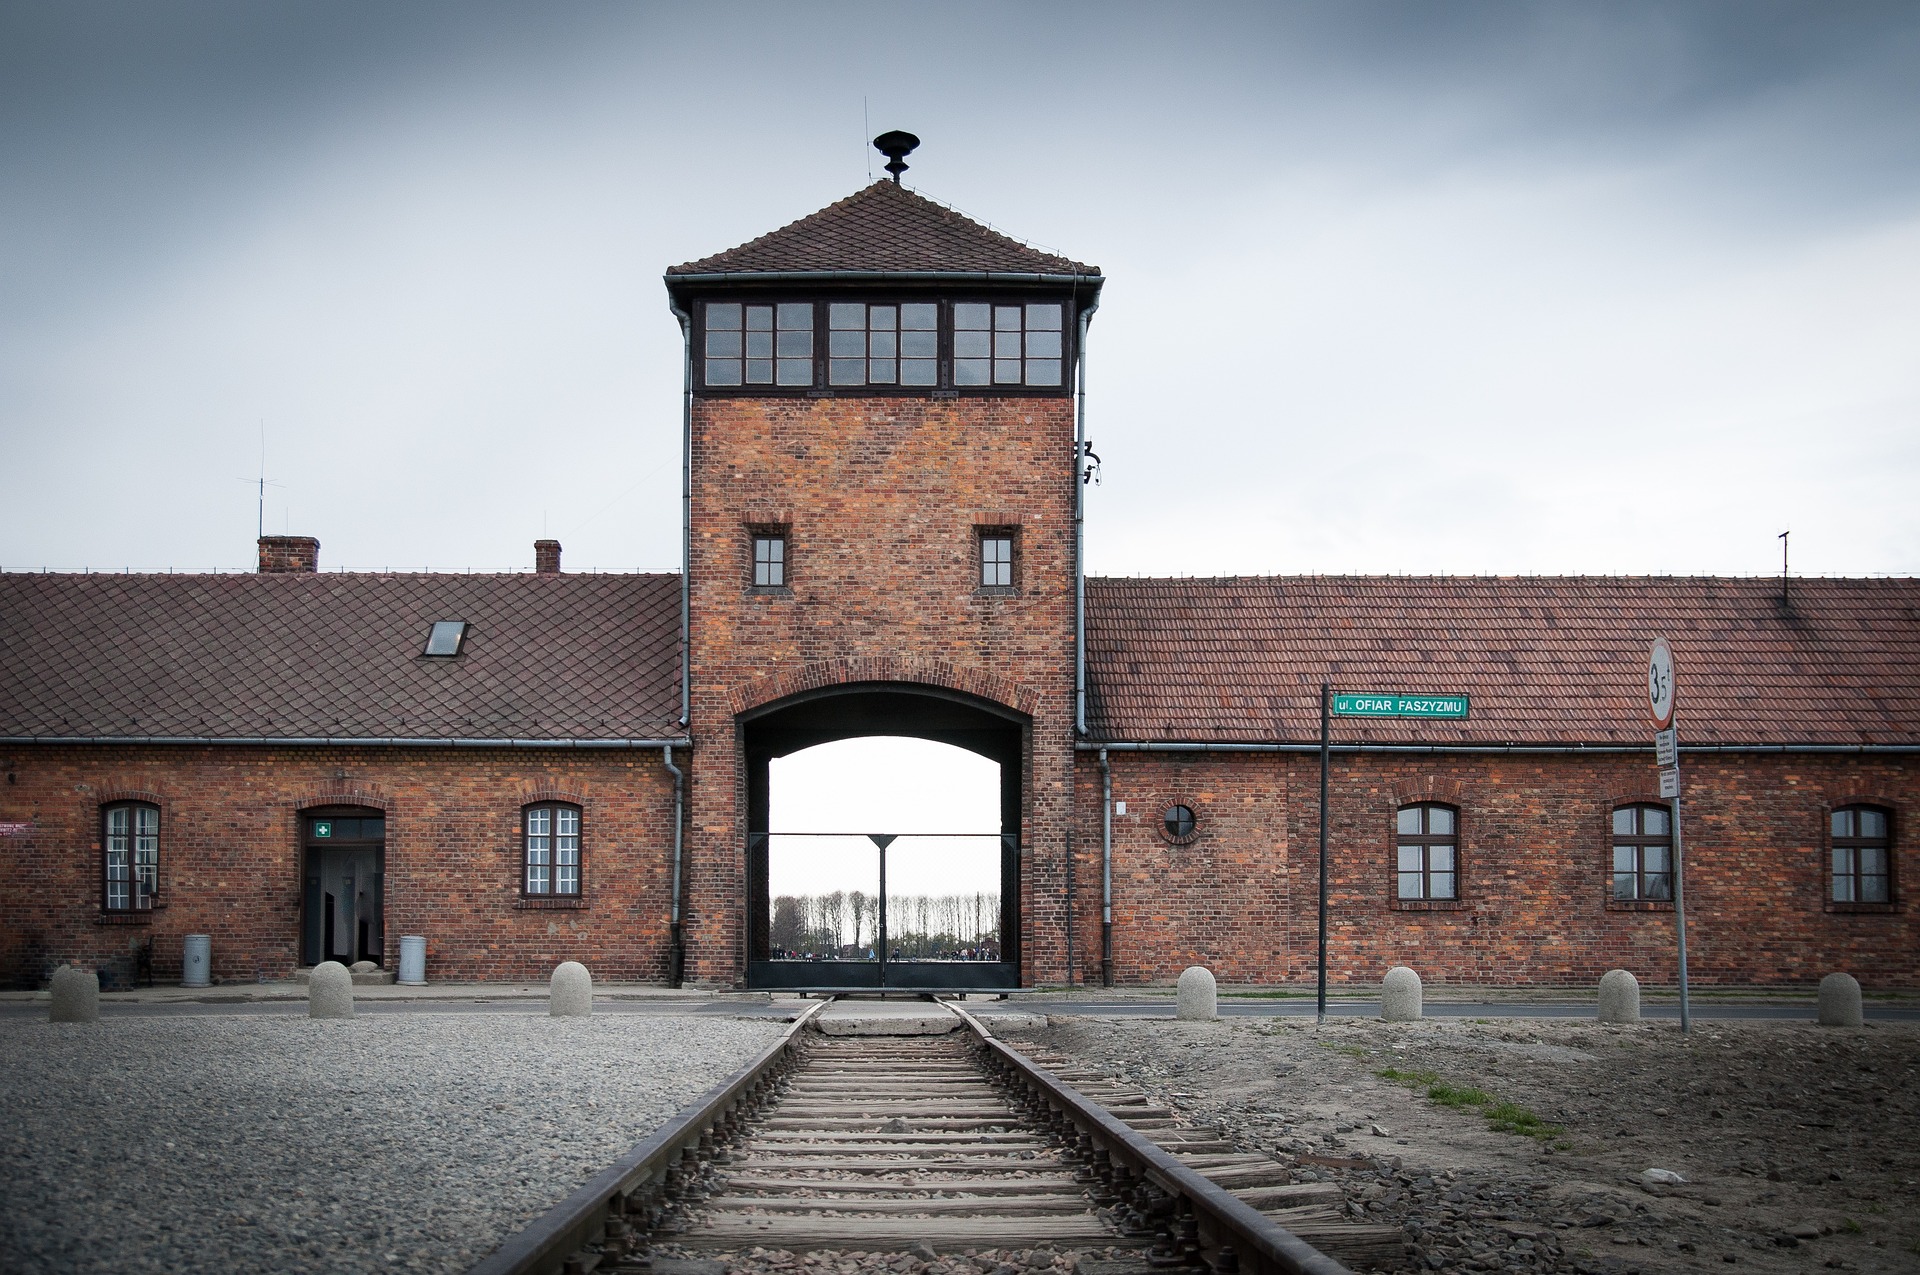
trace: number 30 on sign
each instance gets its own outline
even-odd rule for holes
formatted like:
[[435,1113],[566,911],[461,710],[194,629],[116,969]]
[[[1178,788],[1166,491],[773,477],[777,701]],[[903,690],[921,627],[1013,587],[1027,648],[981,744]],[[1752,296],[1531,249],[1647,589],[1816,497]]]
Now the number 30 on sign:
[[1670,646],[1664,638],[1656,638],[1652,644],[1648,664],[1648,700],[1652,724],[1659,730],[1666,730],[1672,725],[1675,703],[1674,659]]

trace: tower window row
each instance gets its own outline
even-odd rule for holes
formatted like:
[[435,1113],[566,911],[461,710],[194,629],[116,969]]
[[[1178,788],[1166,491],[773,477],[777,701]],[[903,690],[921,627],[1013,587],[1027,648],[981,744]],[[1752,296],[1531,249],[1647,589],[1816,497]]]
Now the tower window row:
[[706,302],[701,307],[701,383],[704,387],[792,389],[843,388],[1062,390],[1067,380],[1066,305],[1056,302],[831,301],[827,302]]

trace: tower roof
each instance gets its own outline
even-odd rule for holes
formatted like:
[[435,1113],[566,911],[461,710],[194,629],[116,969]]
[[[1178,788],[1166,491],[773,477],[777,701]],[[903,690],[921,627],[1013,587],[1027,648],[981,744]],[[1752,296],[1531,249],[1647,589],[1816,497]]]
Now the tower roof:
[[1097,281],[1099,268],[1034,249],[888,180],[881,180],[815,213],[732,249],[668,269],[668,279],[701,275],[803,274],[821,272],[849,272],[879,274],[989,274],[1075,276]]

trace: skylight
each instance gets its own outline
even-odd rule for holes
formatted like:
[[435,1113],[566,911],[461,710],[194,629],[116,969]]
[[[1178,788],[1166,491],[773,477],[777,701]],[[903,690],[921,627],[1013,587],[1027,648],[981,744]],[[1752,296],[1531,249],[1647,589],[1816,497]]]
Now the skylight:
[[428,656],[457,656],[460,652],[467,626],[465,621],[435,621],[433,625],[423,653]]

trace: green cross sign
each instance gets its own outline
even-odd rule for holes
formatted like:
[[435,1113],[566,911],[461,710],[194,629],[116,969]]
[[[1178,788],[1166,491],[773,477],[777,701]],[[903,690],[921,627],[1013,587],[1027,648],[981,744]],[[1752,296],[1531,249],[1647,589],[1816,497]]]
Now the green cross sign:
[[1333,696],[1331,710],[1333,716],[1384,718],[1463,719],[1469,716],[1469,696],[1462,694],[1428,695],[1382,692],[1337,693]]
[[314,834],[316,838],[330,838],[332,829],[330,822],[316,821],[313,826]]

